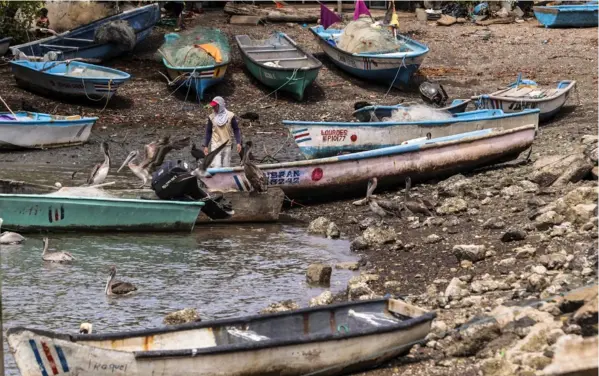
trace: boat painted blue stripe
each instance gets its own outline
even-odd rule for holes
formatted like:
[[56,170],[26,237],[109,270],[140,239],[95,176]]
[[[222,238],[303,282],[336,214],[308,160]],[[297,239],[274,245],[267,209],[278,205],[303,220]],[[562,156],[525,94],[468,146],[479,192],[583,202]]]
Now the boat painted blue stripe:
[[308,131],[308,128],[303,128],[298,130],[292,131],[292,134],[295,134],[304,132]]
[[244,189],[237,175],[234,175],[233,177],[235,182],[237,186],[239,191],[244,191]]
[[[39,72],[41,70],[52,66],[53,67],[41,73],[51,76],[80,81],[81,77],[65,75],[66,65],[62,64],[58,64],[54,61],[48,62],[32,62],[25,60],[17,60],[13,61],[9,64],[18,66]],[[95,71],[110,73],[117,75],[119,77],[105,78],[107,77],[94,76],[84,77],[85,80],[93,80],[97,82],[107,82],[110,80],[117,82],[124,82],[130,79],[130,74],[122,71],[97,65],[73,61],[69,65],[76,67],[91,68]],[[52,72],[55,68],[62,72]],[[54,67],[53,64],[57,64]]]
[[296,144],[302,143],[307,141],[311,141],[313,139],[309,137],[308,138],[298,139],[300,140],[295,140]]
[[30,345],[34,354],[36,360],[40,369],[42,376],[48,376],[48,374],[46,370],[36,344],[34,340],[30,338],[29,343]]
[[69,372],[69,369],[67,361],[63,351],[61,347],[57,345],[54,345],[54,347],[56,351],[61,364],[62,368],[64,372]]

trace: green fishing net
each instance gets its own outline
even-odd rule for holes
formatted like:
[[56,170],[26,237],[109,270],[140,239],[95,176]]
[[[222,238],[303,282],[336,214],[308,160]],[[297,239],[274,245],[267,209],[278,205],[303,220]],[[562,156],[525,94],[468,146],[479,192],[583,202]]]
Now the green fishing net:
[[210,66],[228,62],[230,58],[230,47],[226,35],[218,29],[214,29],[199,27],[184,34],[173,33],[165,35],[165,42],[161,47],[159,51],[171,66],[176,67],[195,67]]

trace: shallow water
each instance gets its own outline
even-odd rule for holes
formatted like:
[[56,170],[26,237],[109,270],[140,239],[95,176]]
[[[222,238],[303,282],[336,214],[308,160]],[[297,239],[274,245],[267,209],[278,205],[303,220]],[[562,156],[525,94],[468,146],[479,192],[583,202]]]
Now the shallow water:
[[[305,282],[305,269],[312,262],[332,263],[355,260],[346,241],[307,236],[304,228],[276,225],[255,225],[199,226],[190,234],[166,234],[50,235],[50,247],[71,252],[78,259],[71,265],[46,264],[41,259],[41,235],[30,236],[25,244],[17,246],[3,246],[0,250],[2,273],[2,301],[4,330],[19,325],[76,333],[82,322],[92,322],[96,333],[161,326],[164,314],[187,307],[197,308],[203,319],[231,317],[256,313],[270,303],[290,299],[305,307],[310,298],[320,294],[325,289],[309,287]],[[125,297],[107,297],[104,292],[109,265],[117,265],[117,279],[133,282],[139,289],[134,295]],[[343,290],[353,272],[334,269],[330,289],[335,293]],[[19,375],[5,340],[5,363],[7,375]]]

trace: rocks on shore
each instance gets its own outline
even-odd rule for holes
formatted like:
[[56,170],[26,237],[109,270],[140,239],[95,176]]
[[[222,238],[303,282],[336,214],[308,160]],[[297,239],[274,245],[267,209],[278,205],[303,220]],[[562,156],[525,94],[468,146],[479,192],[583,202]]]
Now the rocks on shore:
[[307,269],[306,274],[306,282],[310,284],[322,285],[326,286],[330,285],[330,281],[332,272],[332,268],[331,266],[318,263],[310,264]]
[[177,311],[167,314],[163,320],[164,325],[177,325],[191,322],[195,322],[202,321],[196,309],[194,308],[185,308],[185,309]]
[[261,314],[265,314],[282,312],[299,309],[299,305],[291,300],[286,300],[284,301],[270,304],[269,306],[265,308],[260,311]]
[[310,299],[309,304],[310,307],[328,305],[332,303],[333,301],[333,296],[331,292],[327,290],[322,293],[316,297]]
[[329,238],[335,239],[340,237],[340,230],[336,224],[325,217],[319,217],[312,221],[311,221],[308,227],[307,232],[311,234],[325,236]]

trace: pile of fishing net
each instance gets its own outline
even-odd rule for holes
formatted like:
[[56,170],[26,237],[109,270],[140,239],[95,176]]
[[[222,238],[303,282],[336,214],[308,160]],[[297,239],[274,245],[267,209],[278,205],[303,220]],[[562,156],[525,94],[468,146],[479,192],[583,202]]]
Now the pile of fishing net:
[[385,52],[391,52],[398,51],[400,47],[399,43],[394,37],[392,33],[385,26],[375,26],[369,18],[365,17],[360,17],[359,19],[351,22],[346,26],[341,34],[337,43],[337,47],[350,53]]
[[99,44],[112,43],[116,45],[122,51],[128,51],[134,49],[136,42],[136,35],[134,30],[126,20],[118,20],[103,24],[94,31],[94,41]]
[[92,187],[63,187],[56,191],[57,192],[48,193],[47,196],[75,197],[115,198],[114,196],[100,188]]
[[186,34],[167,34],[166,41],[159,50],[162,55],[171,66],[178,67],[193,67],[210,66],[229,61],[230,55],[230,47],[226,35],[217,29],[212,29],[199,27]]
[[450,119],[454,116],[449,111],[441,110],[422,105],[409,105],[411,106],[401,107],[393,111],[391,117],[383,118],[382,121],[387,122],[396,122],[427,121],[443,120]]

